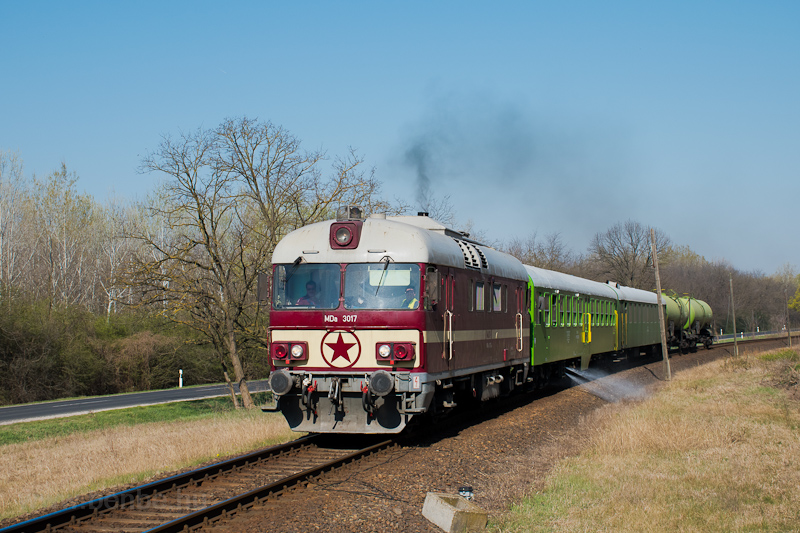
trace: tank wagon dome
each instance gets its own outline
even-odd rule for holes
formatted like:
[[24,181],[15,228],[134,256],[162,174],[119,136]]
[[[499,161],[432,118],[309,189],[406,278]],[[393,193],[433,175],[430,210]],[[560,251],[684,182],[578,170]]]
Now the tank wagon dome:
[[279,242],[274,251],[272,260],[274,264],[286,264],[295,262],[299,256],[308,263],[372,263],[381,261],[388,257],[394,263],[423,263],[460,268],[466,268],[489,275],[522,280],[527,279],[527,273],[521,262],[512,256],[471,240],[464,234],[450,229],[437,221],[426,216],[397,216],[373,215],[363,220],[358,247],[354,249],[332,249],[329,243],[331,227],[335,220],[325,221],[302,227],[290,233]]

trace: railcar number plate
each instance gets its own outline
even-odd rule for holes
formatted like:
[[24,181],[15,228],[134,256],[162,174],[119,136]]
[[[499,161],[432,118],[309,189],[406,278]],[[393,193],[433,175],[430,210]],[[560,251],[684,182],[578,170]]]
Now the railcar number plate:
[[421,380],[419,375],[414,375],[412,378],[412,389],[415,390],[420,390],[421,386]]

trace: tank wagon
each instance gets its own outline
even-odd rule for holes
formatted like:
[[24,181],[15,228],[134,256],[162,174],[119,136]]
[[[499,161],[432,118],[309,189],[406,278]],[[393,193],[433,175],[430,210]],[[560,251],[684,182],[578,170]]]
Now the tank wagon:
[[287,235],[275,248],[271,278],[270,350],[271,386],[279,408],[293,430],[324,433],[398,433],[420,415],[443,415],[460,403],[485,401],[560,376],[567,365],[586,369],[593,360],[622,353],[635,354],[660,346],[656,294],[610,283],[601,283],[521,264],[516,258],[480,244],[426,216],[362,216],[360,208],[349,206],[340,209],[336,220],[309,225]]
[[706,302],[687,296],[669,296],[662,293],[662,297],[666,304],[666,313],[665,318],[668,344],[673,347],[677,347],[684,353],[695,348],[699,342],[709,349],[713,343],[712,322],[713,314],[711,308]]

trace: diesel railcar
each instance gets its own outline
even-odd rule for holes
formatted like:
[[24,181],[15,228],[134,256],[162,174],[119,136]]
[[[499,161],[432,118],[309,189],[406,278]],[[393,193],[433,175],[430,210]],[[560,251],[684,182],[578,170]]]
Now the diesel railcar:
[[525,265],[513,257],[471,240],[466,234],[452,230],[427,216],[363,216],[359,208],[348,206],[340,210],[337,219],[303,227],[287,235],[275,248],[271,280],[270,355],[272,369],[270,384],[279,408],[293,430],[322,433],[398,433],[421,414],[442,414],[463,402],[485,401],[522,387],[543,383],[569,365],[586,369],[592,360],[609,354],[636,353],[660,346],[656,294],[610,283],[601,283]]

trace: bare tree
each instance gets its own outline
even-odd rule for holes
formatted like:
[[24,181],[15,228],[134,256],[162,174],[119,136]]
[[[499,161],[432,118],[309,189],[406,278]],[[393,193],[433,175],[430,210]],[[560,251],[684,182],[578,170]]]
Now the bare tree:
[[0,152],[0,290],[3,296],[12,288],[21,271],[20,267],[24,254],[20,236],[24,230],[24,211],[27,193],[23,181],[23,164],[17,153]]
[[285,234],[304,225],[331,218],[335,215],[335,209],[339,204],[358,203],[368,212],[385,212],[392,207],[379,198],[380,185],[374,176],[374,169],[363,170],[363,160],[351,149],[347,156],[334,158],[329,178],[323,178],[321,166],[326,154],[319,152],[308,152],[301,149],[300,141],[286,130],[271,123],[245,118],[225,120],[216,130],[217,146],[216,171],[241,185],[240,196],[248,199],[261,215],[260,225],[256,228],[267,241],[270,251]]
[[96,270],[100,274],[99,283],[106,298],[106,320],[109,321],[112,314],[116,312],[117,304],[130,294],[131,288],[125,285],[120,278],[121,270],[128,261],[133,249],[133,243],[128,236],[133,218],[133,209],[116,200],[112,200],[100,213],[101,221],[98,225],[98,247],[100,252],[96,257],[97,265]]
[[[142,251],[135,257],[128,275],[128,284],[143,288],[142,303],[162,305],[172,320],[188,325],[203,334],[217,350],[224,368],[231,364],[245,407],[253,407],[240,357],[241,324],[246,320],[257,271],[263,264],[267,249],[265,244],[248,231],[246,206],[237,205],[236,184],[226,175],[218,172],[216,132],[199,130],[174,139],[166,137],[155,152],[146,156],[142,162],[142,170],[159,172],[168,176],[161,192],[163,205],[156,204],[150,208],[152,215],[163,220],[168,229],[167,239],[145,227],[139,228],[130,235],[142,243]],[[232,384],[226,375],[234,403],[238,407]]]
[[91,196],[78,193],[75,186],[78,178],[62,164],[61,169],[50,174],[43,183],[34,178],[34,189],[31,196],[32,223],[37,235],[33,255],[34,259],[31,272],[38,280],[31,287],[35,294],[48,300],[50,307],[90,303],[94,288],[93,282],[97,279],[93,267],[95,226],[96,218],[94,201]]
[[[602,277],[606,276],[625,285],[648,290],[654,289],[655,285],[652,267],[651,247],[649,243],[650,233],[649,228],[635,221],[629,220],[613,226],[605,232],[596,234],[591,241],[589,248],[590,260],[594,261],[597,270],[596,277]],[[670,239],[663,232],[655,230],[657,253],[661,256],[670,244]]]
[[363,160],[352,151],[346,157],[333,159],[330,177],[324,178],[320,166],[325,154],[301,150],[300,141],[280,127],[246,118],[226,120],[216,128],[182,135],[175,139],[165,137],[157,150],[143,159],[142,170],[162,173],[168,178],[160,195],[163,204],[150,207],[151,215],[162,221],[167,230],[165,236],[142,224],[133,235],[142,245],[129,273],[128,283],[143,289],[142,303],[159,305],[174,320],[182,322],[204,334],[220,354],[225,369],[230,364],[239,384],[245,406],[252,407],[240,355],[242,345],[261,338],[258,323],[259,308],[253,296],[257,273],[268,269],[271,254],[280,239],[288,232],[301,226],[331,217],[340,203],[360,203],[369,211],[383,210],[388,206],[378,198],[379,185],[372,170],[362,170]]
[[555,232],[547,235],[543,241],[538,239],[537,233],[532,234],[524,240],[514,238],[504,251],[516,257],[526,264],[542,268],[564,272],[570,272],[574,267],[576,260],[575,254],[567,248],[559,232]]

